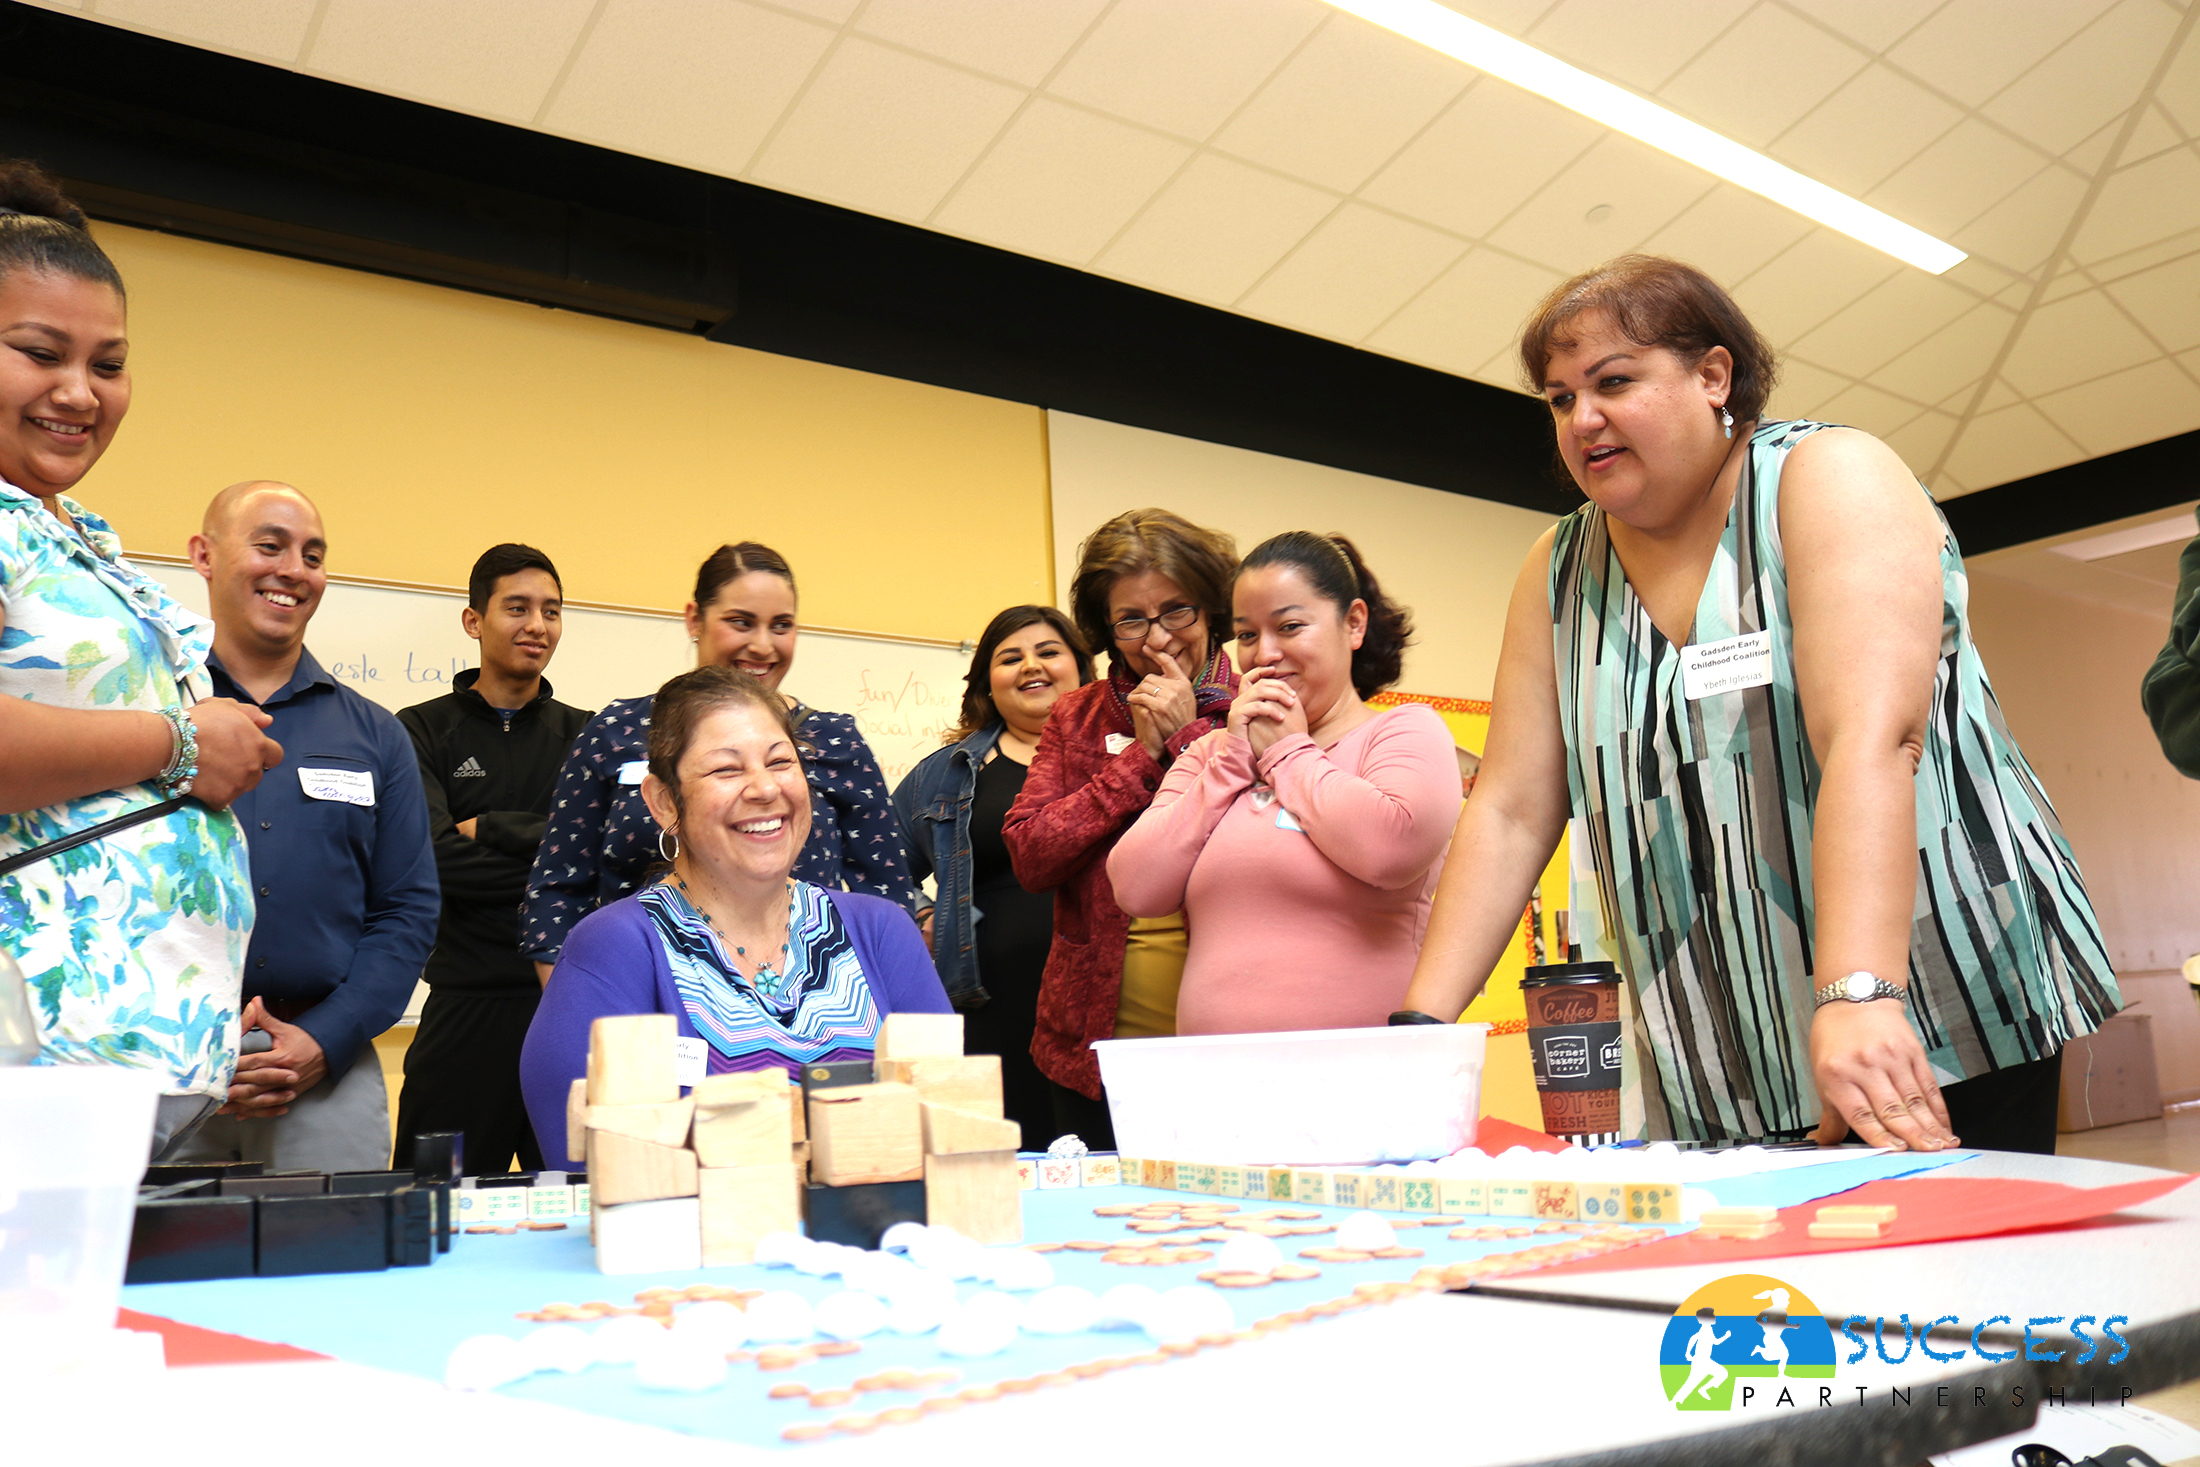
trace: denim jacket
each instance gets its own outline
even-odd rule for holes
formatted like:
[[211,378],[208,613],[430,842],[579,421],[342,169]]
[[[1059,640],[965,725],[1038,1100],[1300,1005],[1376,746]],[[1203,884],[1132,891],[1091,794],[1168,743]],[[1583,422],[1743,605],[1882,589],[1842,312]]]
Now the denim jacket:
[[973,872],[969,825],[977,774],[1000,737],[1002,725],[995,724],[926,757],[901,782],[892,796],[908,852],[912,880],[920,883],[928,873],[938,878],[933,910],[933,952],[935,965],[949,998],[957,1010],[977,1009],[990,1000],[981,984],[975,949],[975,925],[980,915],[972,904]]

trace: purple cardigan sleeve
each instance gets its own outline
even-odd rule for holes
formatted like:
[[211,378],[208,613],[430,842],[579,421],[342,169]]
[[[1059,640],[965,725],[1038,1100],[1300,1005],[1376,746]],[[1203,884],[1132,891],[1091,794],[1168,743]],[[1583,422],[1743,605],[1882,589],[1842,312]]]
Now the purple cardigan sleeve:
[[900,905],[883,898],[842,891],[830,891],[828,895],[838,908],[881,1015],[896,1012],[948,1013],[953,1011],[916,923]]
[[[547,1166],[564,1153],[566,1132],[565,1111],[571,1082],[585,1075],[590,1027],[597,1017],[670,1011],[679,1015],[682,1033],[694,1032],[681,1006],[676,1002],[659,944],[637,899],[627,898],[592,913],[571,930],[531,1023],[520,1058],[520,1076],[524,1100]],[[569,1170],[582,1170],[582,1159],[566,1157],[562,1164]]]

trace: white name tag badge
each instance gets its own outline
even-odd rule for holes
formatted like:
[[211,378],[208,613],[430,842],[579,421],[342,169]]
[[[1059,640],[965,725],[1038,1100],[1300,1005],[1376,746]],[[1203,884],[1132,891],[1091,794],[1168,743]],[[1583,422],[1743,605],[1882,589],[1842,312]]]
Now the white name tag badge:
[[1684,696],[1690,701],[1767,685],[1773,681],[1772,641],[1770,631],[1759,631],[1713,642],[1686,646],[1681,649]]
[[675,1082],[683,1087],[693,1087],[706,1077],[708,1046],[701,1037],[676,1036],[674,1042]]
[[1133,737],[1117,733],[1110,733],[1104,736],[1105,753],[1110,757],[1120,754],[1134,742]]
[[309,799],[344,803],[371,808],[376,804],[372,772],[330,768],[301,767],[297,770],[303,794]]
[[1303,833],[1304,828],[1287,809],[1279,807],[1274,823],[1278,829]]
[[647,771],[647,761],[643,760],[625,761],[619,766],[618,781],[621,785],[640,785]]

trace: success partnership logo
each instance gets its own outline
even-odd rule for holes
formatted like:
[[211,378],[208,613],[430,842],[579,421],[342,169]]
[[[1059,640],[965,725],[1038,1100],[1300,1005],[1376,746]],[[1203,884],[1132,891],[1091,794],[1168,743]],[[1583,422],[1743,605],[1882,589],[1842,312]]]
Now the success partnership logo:
[[[2001,1315],[1979,1322],[1966,1332],[1955,1315],[1915,1324],[1908,1314],[1892,1319],[1850,1315],[1835,1325],[1802,1290],[1766,1275],[1739,1274],[1722,1277],[1695,1291],[1676,1309],[1662,1336],[1659,1358],[1661,1393],[1677,1410],[1692,1411],[1833,1406],[1837,1372],[1873,1359],[1890,1366],[1902,1365],[1916,1350],[1937,1363],[2010,1361],[2022,1354],[2032,1361],[2090,1363],[2104,1347],[2113,1350],[2104,1363],[2121,1365],[2131,1350],[2115,1327],[2128,1321],[2120,1315],[2097,1321],[2090,1315],[2068,1321],[2069,1335],[2051,1338],[2034,1330],[2066,1323],[2062,1318],[2028,1320],[2020,1336],[1996,1327],[2013,1323]],[[1927,1332],[1947,1324],[1950,1328],[1937,1349]],[[1907,1405],[1908,1390],[1891,1386],[1893,1396]]]

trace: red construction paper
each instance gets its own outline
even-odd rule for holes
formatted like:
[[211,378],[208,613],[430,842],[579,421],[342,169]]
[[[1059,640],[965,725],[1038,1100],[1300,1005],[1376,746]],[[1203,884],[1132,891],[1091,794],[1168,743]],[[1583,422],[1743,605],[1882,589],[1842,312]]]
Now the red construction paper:
[[1548,1135],[1493,1116],[1481,1116],[1478,1122],[1474,1148],[1494,1157],[1516,1145],[1541,1153],[1554,1153],[1566,1150],[1567,1144]]
[[[2092,1220],[2150,1201],[2196,1180],[2187,1174],[2096,1188],[2078,1188],[2035,1180],[1958,1177],[1910,1177],[1871,1182],[1843,1193],[1779,1211],[1781,1231],[1763,1239],[1712,1239],[1694,1231],[1606,1256],[1539,1269],[1537,1276],[1702,1264],[1727,1264],[1756,1259],[1926,1243],[2061,1226]],[[1823,1240],[1810,1238],[1807,1228],[1821,1206],[1894,1205],[1899,1213],[1879,1240]]]
[[117,1328],[159,1334],[164,1338],[167,1365],[173,1367],[327,1360],[333,1357],[282,1344],[272,1343],[212,1330],[124,1308],[118,1309]]

